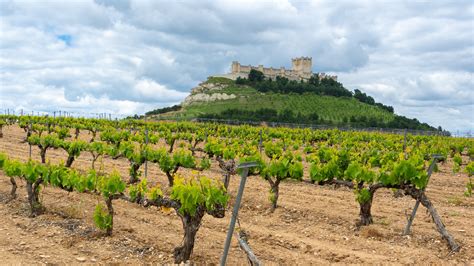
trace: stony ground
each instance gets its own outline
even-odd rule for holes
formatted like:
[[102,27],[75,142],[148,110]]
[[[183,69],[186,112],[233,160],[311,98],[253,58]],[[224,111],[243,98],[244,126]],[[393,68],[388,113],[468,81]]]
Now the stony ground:
[[[260,260],[266,264],[299,265],[336,263],[379,264],[383,263],[424,264],[474,264],[474,198],[465,198],[462,193],[468,177],[464,174],[452,174],[446,165],[440,165],[441,171],[432,176],[427,192],[449,231],[462,246],[460,253],[451,253],[435,228],[424,208],[420,208],[413,225],[413,235],[401,236],[407,216],[416,201],[408,197],[394,198],[391,190],[381,190],[376,193],[373,205],[374,224],[360,229],[355,226],[358,219],[358,207],[352,191],[344,188],[320,187],[304,183],[283,182],[280,189],[279,208],[273,213],[268,212],[268,183],[259,177],[250,177],[244,192],[243,203],[239,214],[241,227],[249,234],[249,243]],[[87,194],[71,193],[48,187],[41,192],[41,198],[47,213],[35,218],[29,218],[24,183],[20,182],[18,199],[5,203],[11,185],[4,174],[0,173],[0,229],[0,256],[2,264],[58,263],[64,264],[77,263],[173,263],[172,250],[182,242],[183,231],[180,220],[173,211],[169,212],[151,208],[147,209],[119,200],[115,201],[114,235],[106,238],[93,226],[92,216],[95,205],[103,200],[98,196]],[[206,216],[198,233],[191,262],[198,264],[217,264],[222,252],[230,215],[230,210],[222,220]],[[20,143],[25,133],[15,125],[4,129],[5,137],[0,139],[0,152],[5,152],[12,157],[24,160],[28,159],[28,144]],[[120,170],[125,178],[128,172],[128,163],[124,160],[113,160],[106,158],[103,162],[106,171]],[[228,259],[229,264],[246,264],[246,258],[234,238]],[[156,165],[149,165],[150,182],[159,182],[166,186],[166,178]],[[74,164],[75,168],[90,169],[91,156],[85,151]],[[67,157],[62,150],[48,150],[47,158],[54,164]],[[235,175],[230,186],[230,193],[235,196],[240,178]],[[215,166],[205,174],[217,178],[222,174]],[[33,158],[39,160],[38,150],[33,148]]]

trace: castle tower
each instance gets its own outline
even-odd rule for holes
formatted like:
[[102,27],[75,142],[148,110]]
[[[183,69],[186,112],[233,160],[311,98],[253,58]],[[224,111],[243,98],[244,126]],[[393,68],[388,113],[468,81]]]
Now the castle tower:
[[312,73],[312,58],[310,57],[299,57],[297,58],[293,58],[292,61],[292,70],[299,74],[308,74]]
[[233,61],[231,67],[231,73],[240,73],[241,69],[240,71],[240,63],[237,61]]

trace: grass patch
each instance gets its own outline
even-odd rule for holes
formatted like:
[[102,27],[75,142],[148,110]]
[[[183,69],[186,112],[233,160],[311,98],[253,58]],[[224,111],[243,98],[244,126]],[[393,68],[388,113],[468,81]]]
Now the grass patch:
[[214,77],[210,76],[205,82],[206,83],[213,83],[227,84],[229,85],[234,84],[236,83],[232,80],[227,78],[221,77]]
[[241,86],[230,86],[218,92],[220,93],[235,94],[237,98],[226,100],[211,102],[197,102],[185,107],[185,116],[190,118],[194,117],[198,114],[218,114],[225,110],[234,108],[244,110],[249,110],[254,111],[261,108],[267,108],[274,109],[280,112],[286,109],[292,110],[295,114],[300,113],[303,115],[308,115],[312,113],[317,113],[319,117],[327,121],[342,122],[344,118],[349,119],[351,116],[358,117],[374,118],[379,121],[388,122],[394,120],[394,115],[386,111],[376,107],[362,103],[354,99],[346,98],[338,98],[327,96],[323,96],[312,94],[283,94],[271,93],[261,94],[252,88]]
[[452,196],[450,197],[448,197],[447,200],[448,203],[456,206],[460,206],[464,205],[464,199],[462,197]]

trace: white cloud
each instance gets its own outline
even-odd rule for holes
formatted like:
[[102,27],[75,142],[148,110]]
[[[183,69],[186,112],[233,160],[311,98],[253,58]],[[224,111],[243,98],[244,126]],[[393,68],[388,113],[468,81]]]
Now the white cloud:
[[140,94],[140,96],[144,97],[151,98],[156,101],[161,101],[164,97],[168,101],[179,101],[186,97],[188,93],[171,90],[167,89],[166,87],[155,82],[154,81],[145,79],[146,80],[141,80],[136,83],[133,89]]
[[231,60],[238,60],[245,64],[260,64],[290,67],[290,58],[303,55],[313,57],[313,70],[337,73],[341,82],[349,89],[359,88],[385,104],[393,105],[398,113],[453,130],[473,129],[474,97],[474,39],[474,7],[471,1],[442,2],[332,1],[197,1],[92,0],[88,1],[43,1],[37,2],[3,1],[0,10],[0,108],[27,107],[34,109],[47,109],[90,110],[92,105],[115,112],[131,114],[177,103],[186,96],[186,92],[209,75],[228,71]]

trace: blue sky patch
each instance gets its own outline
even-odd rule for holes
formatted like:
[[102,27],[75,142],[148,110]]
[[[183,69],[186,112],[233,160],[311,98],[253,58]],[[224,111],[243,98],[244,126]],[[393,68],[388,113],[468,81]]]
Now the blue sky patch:
[[71,46],[72,38],[72,36],[67,34],[62,34],[64,35],[57,35],[57,38],[63,41],[67,46]]

